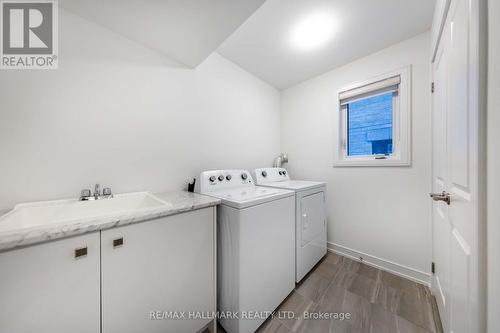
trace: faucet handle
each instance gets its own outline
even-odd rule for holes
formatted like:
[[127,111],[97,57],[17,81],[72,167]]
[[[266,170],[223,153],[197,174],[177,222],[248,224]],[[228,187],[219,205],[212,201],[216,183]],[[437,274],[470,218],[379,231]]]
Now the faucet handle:
[[91,190],[89,189],[83,189],[81,192],[80,200],[88,198],[91,196]]
[[111,188],[107,187],[109,188],[104,188],[103,191],[102,195],[108,197],[112,197],[112,192]]

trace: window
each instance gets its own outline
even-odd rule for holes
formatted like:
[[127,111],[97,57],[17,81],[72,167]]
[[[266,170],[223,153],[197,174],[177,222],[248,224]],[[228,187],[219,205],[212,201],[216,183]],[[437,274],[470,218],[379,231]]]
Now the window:
[[339,147],[335,166],[381,166],[386,165],[403,166],[410,165],[409,137],[410,133],[409,124],[410,117],[409,94],[409,67],[369,81],[354,85],[340,91],[338,95],[339,107]]
[[369,97],[347,103],[345,112],[347,113],[347,156],[357,156],[380,155],[387,156],[392,154],[393,106],[394,92],[387,92],[382,94]]

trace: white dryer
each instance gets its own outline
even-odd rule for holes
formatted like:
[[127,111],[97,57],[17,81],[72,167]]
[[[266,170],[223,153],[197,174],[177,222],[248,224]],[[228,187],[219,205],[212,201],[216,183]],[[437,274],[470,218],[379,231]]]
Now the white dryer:
[[283,168],[261,168],[255,170],[255,177],[257,185],[290,190],[295,191],[295,205],[294,209],[295,215],[296,233],[295,256],[295,276],[296,282],[299,282],[319,261],[327,252],[326,207],[325,209],[326,193],[326,186],[324,182],[303,181],[297,180],[291,180],[287,171]]
[[295,240],[294,191],[255,186],[250,173],[244,170],[215,170],[202,172],[197,182],[196,192],[220,198],[222,203],[217,210],[217,270],[218,292],[218,309],[221,314],[234,313],[238,318],[225,318],[218,320],[228,333],[250,333],[255,331],[289,294],[295,288],[295,258],[294,254]]

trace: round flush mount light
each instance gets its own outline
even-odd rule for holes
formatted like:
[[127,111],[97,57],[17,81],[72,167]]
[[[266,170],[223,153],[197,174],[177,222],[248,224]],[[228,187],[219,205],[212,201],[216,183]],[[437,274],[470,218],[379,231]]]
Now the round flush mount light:
[[327,13],[323,12],[319,12],[308,15],[299,22],[292,31],[291,36],[291,42],[294,47],[298,49],[307,51],[316,49],[330,40],[333,35],[335,29],[333,17]]

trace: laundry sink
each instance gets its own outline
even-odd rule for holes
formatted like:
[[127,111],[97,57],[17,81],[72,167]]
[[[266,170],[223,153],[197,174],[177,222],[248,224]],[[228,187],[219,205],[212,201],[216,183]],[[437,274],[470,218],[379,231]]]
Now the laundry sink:
[[137,193],[117,194],[113,198],[88,201],[79,201],[75,199],[51,201],[21,204],[17,205],[12,211],[0,217],[0,233],[15,230],[30,228],[44,227],[50,225],[68,224],[78,222],[84,222],[89,220],[110,217],[117,217],[168,208],[170,205],[148,192],[135,192]]

